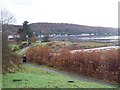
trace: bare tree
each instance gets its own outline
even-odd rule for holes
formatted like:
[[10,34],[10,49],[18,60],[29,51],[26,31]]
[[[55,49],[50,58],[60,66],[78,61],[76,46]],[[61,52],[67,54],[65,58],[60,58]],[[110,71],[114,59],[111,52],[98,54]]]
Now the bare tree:
[[2,10],[1,11],[1,18],[0,22],[3,26],[3,24],[8,24],[14,22],[15,22],[15,18],[14,17],[8,10],[4,9]]
[[5,44],[3,43],[7,43],[7,39],[9,31],[8,33],[8,31],[9,27],[5,27],[5,24],[9,24],[10,23],[15,22],[15,18],[14,17],[8,10],[4,9],[2,9],[0,13],[0,19],[1,17],[0,23],[0,27],[1,29],[0,30],[2,30],[2,37],[3,47]]
[[[1,18],[0,23],[2,27],[2,41],[1,39],[2,43],[0,43],[1,44],[3,45],[1,45],[0,46],[2,46],[3,49],[1,50],[2,54],[2,59],[0,58],[2,61],[0,61],[1,64],[2,62],[2,65],[0,65],[1,66],[3,67],[0,67],[0,74],[2,71],[2,73],[11,71],[12,70],[14,69],[12,68],[17,69],[19,67],[20,63],[20,57],[16,55],[12,52],[11,51],[8,46],[9,43],[7,39],[9,31],[8,33],[9,26],[8,29],[4,28],[5,24],[9,24],[15,21],[15,19],[13,15],[7,10],[3,9],[2,11],[1,9],[0,15],[1,13],[0,18]],[[13,63],[10,63],[11,62]]]

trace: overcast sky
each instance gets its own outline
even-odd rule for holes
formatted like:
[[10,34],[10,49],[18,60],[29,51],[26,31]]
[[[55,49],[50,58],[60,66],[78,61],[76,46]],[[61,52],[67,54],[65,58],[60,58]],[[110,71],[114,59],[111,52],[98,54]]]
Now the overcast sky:
[[1,0],[2,2],[2,7],[5,8],[6,8],[15,16],[16,20],[15,24],[20,24],[20,25],[26,20],[30,22],[28,23],[44,22],[61,23],[70,23],[83,25],[96,26],[113,27],[118,27],[118,1],[120,0]]

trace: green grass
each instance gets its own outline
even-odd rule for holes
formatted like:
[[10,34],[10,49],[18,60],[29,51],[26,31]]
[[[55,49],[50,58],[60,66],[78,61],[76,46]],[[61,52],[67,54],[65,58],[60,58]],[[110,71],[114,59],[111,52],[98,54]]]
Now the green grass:
[[[29,66],[22,66],[22,69],[14,73],[8,73],[4,75],[3,75],[2,79],[3,79],[2,87],[5,88],[112,88],[114,87],[104,85],[98,84],[91,82],[82,81],[78,80],[75,80],[69,77],[57,74],[56,74],[49,72],[45,71],[35,68],[33,68]],[[75,81],[72,83],[70,83],[67,81],[71,81],[69,80]],[[21,81],[16,81],[16,82],[12,80],[19,80]]]
[[16,51],[20,50],[20,49],[19,45],[15,44],[9,44],[9,48],[13,51]]
[[48,43],[50,42],[44,42],[38,41],[30,44],[32,45],[30,46],[43,46],[47,44]]
[[2,74],[0,72],[0,90],[2,89]]

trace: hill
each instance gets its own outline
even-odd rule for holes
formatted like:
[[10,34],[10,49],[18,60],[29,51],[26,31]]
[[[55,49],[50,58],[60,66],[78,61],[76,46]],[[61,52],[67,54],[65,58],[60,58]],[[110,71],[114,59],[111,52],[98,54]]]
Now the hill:
[[[98,27],[88,26],[75,24],[61,23],[31,23],[30,26],[33,32],[37,33],[38,34],[46,34],[44,33],[51,34],[80,34],[85,33],[89,34],[94,33],[96,35],[104,36],[105,35],[116,35],[118,34],[118,30],[117,28],[103,27]],[[3,29],[10,30],[11,32],[15,32],[21,27],[23,26],[17,25],[5,25],[4,24]]]

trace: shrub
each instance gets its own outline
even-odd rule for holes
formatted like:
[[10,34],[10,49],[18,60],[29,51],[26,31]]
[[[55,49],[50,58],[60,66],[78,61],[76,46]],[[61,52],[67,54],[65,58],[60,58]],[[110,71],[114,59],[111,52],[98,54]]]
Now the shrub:
[[16,51],[20,49],[19,45],[11,44],[9,44],[9,46],[12,51]]
[[41,46],[43,44],[39,41],[35,41],[37,42],[31,43],[31,46]]
[[41,64],[45,64],[49,58],[50,50],[48,47],[42,46],[35,46],[31,47],[31,48],[27,50],[27,55],[26,56],[28,61],[31,62]]
[[12,52],[11,51],[8,45],[8,42],[6,36],[7,38],[7,36],[6,32],[3,32],[2,39],[2,49],[3,47],[2,52],[2,72],[4,73],[8,72],[12,72],[20,68],[19,67],[19,66],[21,62],[20,57]]
[[34,36],[30,38],[30,41],[34,43],[38,40],[37,36]]
[[45,35],[43,38],[43,42],[49,42],[50,40],[50,39],[49,35]]
[[40,64],[45,64],[49,66],[55,67],[55,68],[67,71],[76,73],[82,75],[97,78],[102,79],[102,80],[111,82],[116,83],[120,82],[119,78],[118,78],[120,74],[120,59],[118,59],[118,54],[120,54],[120,52],[118,52],[118,50],[113,49],[109,50],[95,51],[84,51],[72,53],[66,48],[62,49],[58,52],[54,53],[51,53],[51,51],[48,47],[44,46],[37,46],[29,49],[27,53],[27,57],[30,62],[32,62]]

